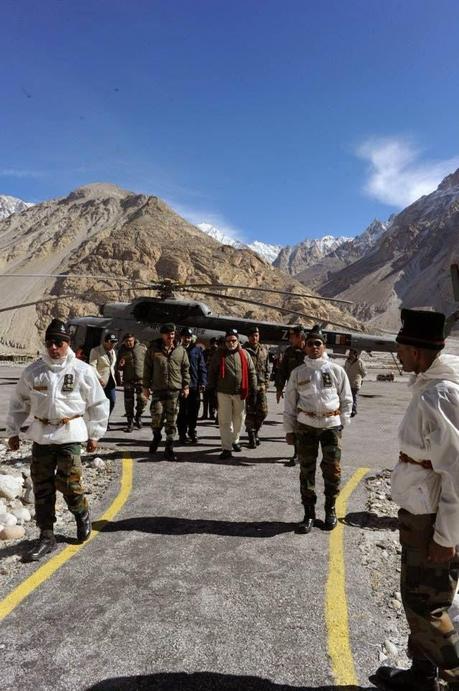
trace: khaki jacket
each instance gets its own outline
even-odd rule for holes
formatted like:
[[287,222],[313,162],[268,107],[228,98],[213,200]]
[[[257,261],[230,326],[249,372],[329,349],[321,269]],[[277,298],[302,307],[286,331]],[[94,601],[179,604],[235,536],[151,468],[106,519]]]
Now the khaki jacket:
[[101,345],[91,349],[89,359],[89,363],[96,371],[102,386],[106,387],[109,381],[111,375],[116,382],[116,375],[115,370],[117,357],[114,349],[108,352],[105,349],[103,345]]
[[116,368],[117,372],[121,372],[122,374],[121,378],[123,383],[127,383],[138,382],[142,380],[145,355],[146,350],[145,346],[136,341],[133,349],[126,348],[123,344],[118,352]]
[[360,389],[362,384],[362,379],[367,375],[366,369],[361,359],[359,358],[352,363],[348,358],[344,365],[344,369],[349,379],[351,389]]
[[150,343],[145,357],[143,375],[143,386],[153,391],[180,391],[184,388],[190,386],[190,368],[188,356],[186,350],[180,345],[175,346],[168,354],[163,348],[162,339],[156,339]]

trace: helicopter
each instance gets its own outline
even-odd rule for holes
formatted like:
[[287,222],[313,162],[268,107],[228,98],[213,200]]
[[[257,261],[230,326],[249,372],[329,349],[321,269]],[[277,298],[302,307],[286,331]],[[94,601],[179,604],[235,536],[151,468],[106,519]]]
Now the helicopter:
[[[222,298],[248,304],[253,304],[301,318],[301,324],[306,320],[319,323],[327,338],[327,347],[337,353],[345,354],[349,349],[371,352],[396,352],[395,336],[377,336],[354,331],[345,324],[319,318],[313,315],[265,303],[258,300],[226,294],[220,292],[234,289],[307,298],[340,304],[353,304],[346,300],[330,298],[259,287],[252,287],[230,284],[180,283],[167,278],[150,283],[121,277],[114,279],[118,282],[128,281],[131,287],[122,290],[156,290],[158,297],[138,297],[129,302],[108,302],[100,306],[100,315],[69,318],[67,322],[73,348],[80,347],[86,353],[103,342],[106,333],[115,333],[120,341],[125,333],[131,333],[141,342],[148,342],[159,336],[160,325],[165,322],[173,322],[178,330],[188,326],[200,341],[207,342],[212,338],[220,338],[230,328],[237,329],[244,343],[251,328],[256,325],[259,329],[262,341],[269,345],[285,346],[288,342],[290,330],[299,324],[272,322],[215,314],[207,304],[198,300],[176,298],[176,292]],[[107,279],[107,276],[62,273],[58,274],[13,274],[18,277],[45,277],[87,279]],[[50,295],[34,302],[0,309],[0,312],[40,303],[44,303],[74,296],[64,295]],[[342,331],[327,330],[328,325],[341,327]],[[113,288],[102,292],[114,292]]]

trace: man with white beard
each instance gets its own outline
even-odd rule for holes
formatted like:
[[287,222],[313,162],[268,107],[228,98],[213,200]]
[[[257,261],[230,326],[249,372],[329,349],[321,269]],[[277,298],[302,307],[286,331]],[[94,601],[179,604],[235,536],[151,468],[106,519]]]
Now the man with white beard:
[[208,381],[208,387],[211,392],[216,392],[218,404],[218,418],[222,447],[220,458],[224,460],[232,458],[232,451],[241,452],[239,438],[245,415],[245,401],[256,404],[257,378],[253,362],[248,352],[241,347],[237,330],[231,329],[226,332],[224,346],[218,349],[209,364]]

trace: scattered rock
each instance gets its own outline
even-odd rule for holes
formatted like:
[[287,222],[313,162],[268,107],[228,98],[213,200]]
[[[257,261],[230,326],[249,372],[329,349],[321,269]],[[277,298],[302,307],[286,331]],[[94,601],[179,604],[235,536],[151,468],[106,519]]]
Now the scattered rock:
[[0,497],[4,497],[8,500],[13,500],[21,494],[23,482],[22,477],[18,477],[11,475],[0,475]]
[[9,526],[5,526],[0,533],[0,540],[4,540],[19,539],[23,538],[25,535],[25,530],[23,526],[15,525],[11,525]]
[[97,458],[94,458],[91,464],[92,467],[97,469],[100,470],[105,470],[106,466],[105,462],[99,457],[95,457]]
[[23,523],[28,522],[31,520],[31,515],[30,511],[26,508],[25,507],[21,507],[12,511],[12,514],[16,517],[18,524],[22,525]]
[[5,527],[13,526],[17,524],[17,517],[15,516],[11,513],[4,513],[0,514],[0,524],[4,526]]

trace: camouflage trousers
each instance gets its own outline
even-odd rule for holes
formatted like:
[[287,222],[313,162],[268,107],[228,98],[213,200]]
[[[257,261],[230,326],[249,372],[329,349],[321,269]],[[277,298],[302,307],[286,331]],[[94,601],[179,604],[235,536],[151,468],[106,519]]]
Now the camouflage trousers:
[[402,547],[401,580],[401,590],[402,600],[410,630],[408,645],[409,652],[415,657],[426,657],[440,668],[440,676],[449,681],[459,682],[459,636],[448,614],[448,610],[455,596],[459,573],[459,553],[451,561],[439,564],[427,561],[428,546],[433,536],[436,514],[414,515],[402,509],[399,511],[400,541]]
[[268,412],[268,407],[265,387],[261,387],[257,389],[255,405],[250,405],[247,401],[246,406],[246,418],[245,423],[247,432],[252,431],[258,432],[262,425],[262,424],[266,417]]
[[[146,401],[142,392],[142,382],[136,382],[125,382],[123,386],[124,390],[124,400],[126,416],[128,421],[132,421],[134,418],[134,407],[135,407],[135,418],[140,419],[146,405]],[[137,406],[134,406],[135,402]]]
[[296,438],[295,446],[300,466],[300,489],[303,506],[314,506],[316,502],[315,481],[317,458],[320,444],[322,451],[322,460],[320,465],[324,481],[325,488],[324,492],[327,498],[334,499],[338,496],[341,474],[340,460],[341,456],[340,442],[341,438],[341,432],[339,427],[325,428],[314,428],[298,422],[295,430]]
[[152,419],[151,425],[154,433],[160,431],[165,425],[166,441],[173,441],[176,435],[177,428],[176,424],[178,412],[179,400],[180,391],[153,391],[150,408]]
[[56,518],[55,511],[56,489],[62,493],[69,509],[74,514],[83,513],[88,509],[88,505],[81,482],[82,471],[81,456],[81,444],[43,445],[34,443],[32,447],[31,475],[35,498],[36,523],[41,530],[52,529]]

